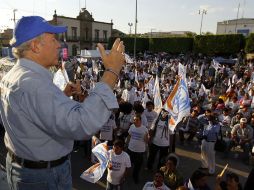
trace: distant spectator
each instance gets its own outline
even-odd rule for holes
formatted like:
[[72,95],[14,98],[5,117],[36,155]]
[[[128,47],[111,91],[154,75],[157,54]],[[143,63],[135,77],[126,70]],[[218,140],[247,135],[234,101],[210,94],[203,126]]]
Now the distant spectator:
[[164,176],[163,172],[159,171],[157,171],[154,176],[154,180],[152,182],[148,182],[144,185],[143,190],[170,190],[164,183]]
[[170,154],[166,162],[165,166],[161,167],[160,170],[161,171],[164,173],[164,179],[165,183],[171,190],[175,190],[178,187],[182,185],[183,185],[183,178],[181,174],[177,171],[177,167],[179,164],[179,158],[174,154]]
[[199,170],[195,170],[197,171],[194,171],[189,180],[184,184],[188,189],[189,190],[210,190],[210,188],[207,184],[207,174]]

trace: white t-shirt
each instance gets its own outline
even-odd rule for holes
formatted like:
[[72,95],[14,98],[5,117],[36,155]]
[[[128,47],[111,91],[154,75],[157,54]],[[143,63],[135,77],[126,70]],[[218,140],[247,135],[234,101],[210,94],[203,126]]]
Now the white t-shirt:
[[[152,142],[154,142],[152,143],[158,146],[162,146],[165,147],[170,145],[170,134],[167,124],[166,126],[166,121],[163,121],[159,120],[159,123],[158,121],[156,132]],[[152,126],[153,129],[156,126]]]
[[139,127],[135,127],[134,123],[133,125],[131,125],[129,130],[128,132],[131,137],[130,140],[128,147],[128,149],[134,152],[145,152],[146,143],[144,139],[146,134],[148,133],[148,129],[144,126],[142,125]]
[[127,153],[123,151],[120,155],[116,155],[113,151],[114,150],[109,150],[109,161],[112,165],[112,170],[108,169],[107,180],[110,183],[114,185],[116,185],[120,184],[120,181],[123,176],[124,172],[125,172],[126,168],[130,168],[131,166],[130,158],[128,154]]
[[162,186],[155,188],[157,187],[155,187],[153,182],[148,182],[144,185],[143,190],[170,190],[163,182],[163,185]]
[[148,109],[144,110],[144,114],[146,117],[148,125],[147,128],[150,129],[150,128],[152,125],[152,124],[154,121],[158,116],[158,114],[154,111],[152,111],[150,112],[146,110]]
[[113,138],[113,130],[117,128],[116,127],[115,119],[114,115],[110,115],[112,116],[112,118],[110,117],[107,123],[103,125],[103,126],[100,131],[100,139],[103,140],[110,140],[110,142]]

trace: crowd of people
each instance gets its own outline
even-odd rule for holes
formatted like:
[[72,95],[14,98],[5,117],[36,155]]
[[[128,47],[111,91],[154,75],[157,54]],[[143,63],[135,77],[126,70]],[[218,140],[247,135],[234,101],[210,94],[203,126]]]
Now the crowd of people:
[[[162,172],[165,178],[165,185],[172,190],[185,184],[183,178],[176,169],[179,159],[168,155],[175,152],[175,143],[182,145],[187,144],[192,147],[196,143],[201,144],[201,166],[199,169],[206,175],[211,176],[215,175],[215,148],[217,140],[222,137],[224,144],[220,144],[225,159],[232,156],[231,150],[236,147],[242,150],[238,159],[244,163],[249,164],[252,154],[253,138],[254,116],[253,112],[254,104],[254,87],[253,60],[249,60],[244,64],[236,62],[235,64],[219,64],[215,62],[210,58],[202,56],[181,56],[171,58],[158,54],[146,56],[146,52],[142,57],[133,62],[125,64],[121,71],[118,84],[114,87],[114,92],[119,104],[119,109],[112,112],[112,116],[98,133],[93,138],[97,139],[96,143],[107,141],[111,147],[114,140],[119,139],[125,144],[124,149],[130,157],[133,172],[132,176],[135,183],[139,183],[139,174],[142,164],[149,170],[157,169],[159,173],[154,174],[159,181],[160,172]],[[168,129],[168,122],[169,114],[165,109],[155,110],[154,103],[154,84],[157,75],[159,77],[162,102],[165,102],[173,88],[177,80],[178,66],[179,62],[183,64],[187,67],[187,82],[191,107],[190,115],[183,118],[174,131]],[[59,70],[65,71],[72,81],[80,80],[84,96],[87,96],[103,72],[103,66],[100,59],[76,59],[74,58],[61,64]],[[122,180],[117,181],[119,182],[109,185],[120,185]],[[145,188],[149,189],[152,184],[146,184]],[[156,153],[159,153],[158,162],[156,159]],[[147,163],[143,163],[145,159]]]
[[[142,165],[154,174],[154,180],[144,185],[143,190],[156,189],[198,189],[203,190],[210,189],[206,181],[206,176],[215,176],[215,154],[218,147],[223,149],[225,159],[230,157],[232,149],[236,147],[243,150],[238,159],[247,165],[252,157],[254,116],[254,85],[253,60],[232,65],[220,64],[209,57],[188,55],[174,56],[169,57],[164,54],[150,54],[144,53],[141,58],[125,63],[124,46],[120,39],[116,40],[109,54],[106,53],[102,44],[98,45],[102,58],[97,60],[83,59],[58,60],[58,50],[60,46],[54,35],[66,31],[66,27],[57,27],[50,25],[41,17],[31,16],[20,19],[14,31],[14,38],[11,42],[14,54],[18,60],[14,67],[4,77],[1,84],[1,114],[2,122],[6,132],[5,137],[5,142],[8,152],[6,160],[7,180],[11,189],[21,189],[44,188],[45,184],[51,189],[71,189],[72,185],[70,167],[70,153],[73,148],[73,140],[75,140],[74,149],[79,148],[79,141],[86,141],[87,148],[91,148],[102,142],[107,141],[112,148],[109,152],[109,162],[107,172],[107,190],[122,189],[131,167],[133,182],[139,185]],[[155,110],[154,97],[154,89],[156,77],[158,77],[162,102],[164,103],[172,91],[178,79],[178,70],[179,62],[186,66],[186,79],[191,107],[191,112],[178,123],[173,131],[169,129],[168,125],[170,114],[166,109]],[[178,170],[179,159],[175,152],[176,142],[181,146],[187,144],[193,146],[200,143],[201,160],[200,167],[186,180]],[[224,182],[221,176],[216,179],[216,189],[242,189],[237,174],[228,173]],[[55,70],[51,70],[54,74],[53,78],[48,70],[52,66],[57,66]],[[251,178],[246,185],[245,189],[251,188]],[[28,30],[33,26],[37,30]],[[96,162],[96,158],[92,158],[92,162]],[[222,144],[218,146],[219,138]]]

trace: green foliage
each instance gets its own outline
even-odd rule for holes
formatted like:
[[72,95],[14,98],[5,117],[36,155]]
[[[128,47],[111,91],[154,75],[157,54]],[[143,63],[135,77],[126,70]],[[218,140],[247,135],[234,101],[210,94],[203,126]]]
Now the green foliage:
[[[136,52],[143,52],[149,50],[149,38],[143,38],[137,37],[136,40]],[[126,38],[122,38],[120,39],[124,42],[125,50],[126,52],[133,53],[134,51],[134,39],[136,38],[132,37],[124,37]],[[110,38],[109,43],[109,47],[113,47],[112,46],[116,38]]]
[[220,55],[222,54],[227,55],[234,54],[238,52],[242,49],[244,48],[244,44],[245,40],[242,34],[234,34],[232,35],[216,35],[196,36],[194,40],[194,49],[193,49],[195,53],[202,53],[208,55]]
[[155,52],[160,52],[177,53],[183,53],[188,52],[192,50],[193,42],[193,38],[189,37],[172,37],[168,38],[151,38],[150,41],[150,46],[149,50]]
[[[236,54],[242,49],[244,49],[245,41],[244,36],[240,34],[224,35],[209,35],[210,33],[205,34],[207,35],[195,35],[191,33],[187,35],[188,37],[172,37],[157,38],[141,37],[137,37],[136,52],[143,52],[148,50],[154,52],[166,52],[176,54],[189,52],[200,53],[207,55],[227,55]],[[121,39],[124,43],[126,52],[133,53],[134,45],[134,36],[122,38]],[[248,52],[254,52],[254,34],[251,34],[247,41],[246,50]],[[110,38],[109,43],[109,47],[112,47],[115,38]]]
[[251,33],[248,38],[247,37],[245,49],[246,53],[254,53],[254,33]]

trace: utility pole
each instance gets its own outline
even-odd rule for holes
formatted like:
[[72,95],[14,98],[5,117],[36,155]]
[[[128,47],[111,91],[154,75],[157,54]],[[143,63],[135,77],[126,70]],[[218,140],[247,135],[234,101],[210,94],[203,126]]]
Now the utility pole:
[[152,38],[153,35],[152,34],[154,30],[157,30],[155,28],[151,28],[150,37]]
[[131,36],[132,30],[131,29],[133,25],[133,23],[128,23],[129,28],[130,27],[129,33]]
[[137,0],[136,1],[136,5],[135,18],[135,31],[134,44],[134,60],[136,60],[136,45],[137,31],[137,21],[138,23],[137,18]]
[[199,10],[199,14],[203,15],[201,17],[200,33],[200,36],[202,34],[202,30],[203,18],[204,14],[207,14],[207,10],[203,9],[201,10]]
[[16,17],[15,12],[16,14],[17,9],[13,9],[13,16],[14,26],[15,28],[16,22]]
[[239,3],[238,7],[237,16],[235,28],[235,34],[237,34],[237,30],[238,20],[239,15],[240,3]]

